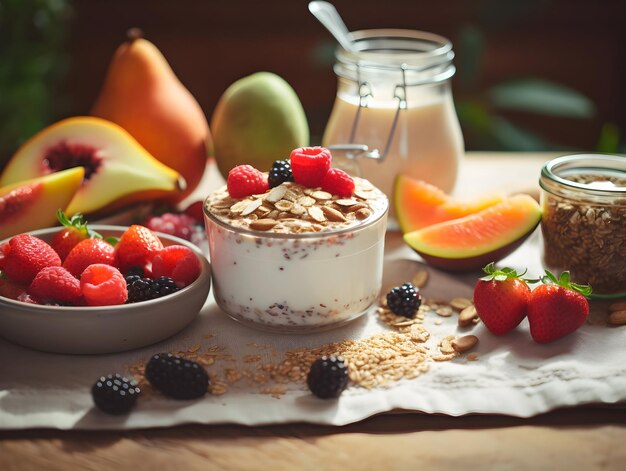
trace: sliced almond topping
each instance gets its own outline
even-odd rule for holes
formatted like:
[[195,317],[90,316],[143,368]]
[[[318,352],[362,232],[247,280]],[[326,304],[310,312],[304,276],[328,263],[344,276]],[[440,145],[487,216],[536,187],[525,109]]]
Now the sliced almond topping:
[[287,188],[283,185],[279,185],[271,189],[271,191],[270,191],[265,199],[270,202],[275,203],[282,199],[286,193],[287,192]]
[[289,201],[294,202],[296,201],[299,195],[298,195],[293,191],[289,189],[287,189],[287,190],[283,196],[282,198],[285,200]]
[[272,209],[267,207],[267,206],[262,205],[257,209],[257,213],[262,216],[267,215],[270,211],[271,213]]
[[241,213],[247,206],[249,202],[249,200],[245,199],[237,202],[230,207],[230,211],[234,213]]
[[358,203],[358,201],[354,199],[350,198],[343,198],[335,201],[335,203],[341,206],[348,206],[346,207],[352,206]]
[[358,189],[354,191],[354,196],[355,196],[361,199],[366,200],[370,198],[371,194],[369,190],[359,189]]
[[322,206],[322,210],[325,215],[328,219],[329,220],[335,222],[341,222],[346,221],[346,219],[344,215],[339,211],[329,206]]
[[260,199],[256,199],[251,201],[250,201],[246,207],[245,207],[241,213],[242,216],[246,216],[252,213],[262,205],[263,201]]
[[310,217],[314,220],[318,222],[322,222],[326,221],[326,218],[321,208],[316,206],[313,206],[308,208],[308,213]]
[[273,219],[266,218],[262,219],[258,219],[254,221],[250,222],[249,227],[254,230],[265,231],[272,229],[279,222]]
[[454,350],[459,353],[465,352],[471,349],[476,346],[479,340],[475,335],[468,335],[453,339],[451,342],[451,345]]
[[317,190],[312,193],[311,196],[317,200],[329,200],[332,198],[332,194],[322,190]]
[[371,211],[367,208],[362,208],[355,212],[355,214],[357,219],[362,220],[367,218],[371,215]]
[[307,212],[306,208],[302,205],[298,203],[294,203],[292,209],[291,207],[290,211],[292,214],[300,216],[306,214]]
[[301,205],[301,206],[308,207],[313,206],[316,202],[317,201],[313,198],[305,195],[306,196],[302,196],[297,199],[297,203]]
[[347,208],[348,211],[351,212],[355,212],[361,209],[369,209],[369,207],[367,204],[360,202],[356,204]]
[[291,201],[285,200],[280,200],[275,203],[275,207],[280,211],[286,212],[291,210],[295,204]]

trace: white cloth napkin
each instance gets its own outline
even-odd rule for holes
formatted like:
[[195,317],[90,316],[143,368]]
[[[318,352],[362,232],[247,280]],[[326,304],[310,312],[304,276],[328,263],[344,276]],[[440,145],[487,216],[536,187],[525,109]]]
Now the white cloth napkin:
[[[425,323],[433,340],[448,335],[475,334],[481,339],[475,351],[477,361],[468,361],[466,354],[448,362],[431,362],[429,371],[412,380],[401,380],[389,388],[369,390],[352,386],[337,400],[322,401],[312,396],[303,384],[286,384],[287,392],[278,396],[262,393],[260,385],[241,381],[230,386],[225,394],[218,396],[209,395],[198,401],[174,401],[155,394],[139,400],[136,408],[127,416],[111,417],[95,410],[90,395],[90,387],[100,375],[113,372],[128,373],[130,367],[161,351],[185,351],[206,352],[217,347],[223,358],[207,368],[215,373],[224,368],[252,368],[248,355],[260,355],[263,361],[278,360],[284,351],[302,347],[312,347],[347,338],[364,338],[387,329],[373,312],[344,327],[325,333],[302,335],[277,335],[249,329],[229,319],[218,309],[211,294],[199,317],[181,333],[159,344],[125,353],[93,356],[76,356],[42,353],[15,345],[0,339],[0,429],[52,428],[67,429],[127,429],[168,426],[185,423],[232,423],[252,425],[300,422],[341,425],[358,421],[372,415],[399,409],[457,416],[472,413],[491,413],[527,417],[561,407],[593,403],[613,404],[626,400],[626,327],[609,327],[603,323],[605,305],[594,305],[590,322],[575,333],[551,344],[539,345],[531,341],[526,320],[515,332],[503,337],[492,336],[481,323],[469,330],[457,328],[456,315],[447,319],[428,314]],[[428,298],[451,299],[458,296],[471,297],[477,274],[455,276],[427,267],[397,237],[388,237],[385,273],[385,288],[409,280],[418,269],[426,269],[431,276],[423,294]],[[536,234],[519,249],[501,263],[519,268],[528,266],[531,276],[540,273],[539,238]]]

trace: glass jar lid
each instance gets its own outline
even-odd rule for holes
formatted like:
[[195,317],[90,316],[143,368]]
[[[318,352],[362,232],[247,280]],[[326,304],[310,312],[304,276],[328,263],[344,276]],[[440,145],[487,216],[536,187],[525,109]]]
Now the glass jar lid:
[[540,186],[545,190],[552,193],[557,193],[565,191],[599,197],[616,198],[626,198],[626,157],[622,156],[599,154],[579,154],[559,157],[545,163],[541,171]]
[[395,29],[374,29],[351,32],[352,37],[358,52],[354,53],[339,47],[336,52],[337,63],[334,69],[338,76],[355,81],[359,81],[359,73],[396,74],[400,71],[406,75],[406,86],[443,82],[454,76],[455,68],[452,62],[454,55],[451,42],[444,37],[434,34],[415,30]]

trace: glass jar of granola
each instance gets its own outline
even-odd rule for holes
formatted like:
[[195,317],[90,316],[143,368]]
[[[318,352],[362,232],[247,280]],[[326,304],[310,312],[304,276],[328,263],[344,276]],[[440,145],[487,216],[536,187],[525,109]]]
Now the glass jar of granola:
[[583,154],[559,157],[546,163],[542,169],[540,180],[543,217],[541,225],[543,240],[543,262],[545,267],[552,271],[569,270],[573,281],[591,285],[596,296],[616,297],[626,295],[626,157],[595,154]]

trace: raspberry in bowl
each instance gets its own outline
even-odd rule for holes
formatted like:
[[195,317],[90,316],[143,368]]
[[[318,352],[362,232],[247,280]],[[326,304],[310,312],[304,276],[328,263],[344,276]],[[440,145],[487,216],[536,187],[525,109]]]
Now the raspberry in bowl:
[[[14,236],[0,243],[0,336],[15,343],[42,351],[73,354],[90,354],[111,353],[138,348],[164,340],[180,331],[195,319],[206,301],[210,288],[210,267],[204,254],[192,243],[171,235],[150,231],[143,226],[135,225],[130,227],[94,224],[88,226],[103,238],[88,237],[75,243],[72,249],[58,256],[51,247],[58,247],[60,227],[48,228]],[[112,237],[118,239],[113,258],[105,243]],[[139,274],[137,270],[149,257],[150,261]]]
[[[294,170],[293,177],[284,171],[284,160],[275,164],[279,171],[270,170],[269,175],[284,174],[283,182],[272,181],[272,188],[264,182],[254,184],[241,193],[228,178],[227,185],[209,195],[205,203],[205,221],[208,237],[215,300],[221,309],[232,318],[244,324],[264,330],[291,333],[305,333],[326,330],[342,325],[364,314],[375,301],[381,289],[385,233],[388,204],[386,196],[366,180],[349,177],[338,169],[310,170],[316,163],[310,161],[316,152],[329,152],[322,148],[307,148],[302,164],[291,154],[291,165]],[[258,175],[246,180],[246,185],[259,179]],[[298,172],[305,169],[304,185]],[[237,167],[230,172],[239,173]]]

